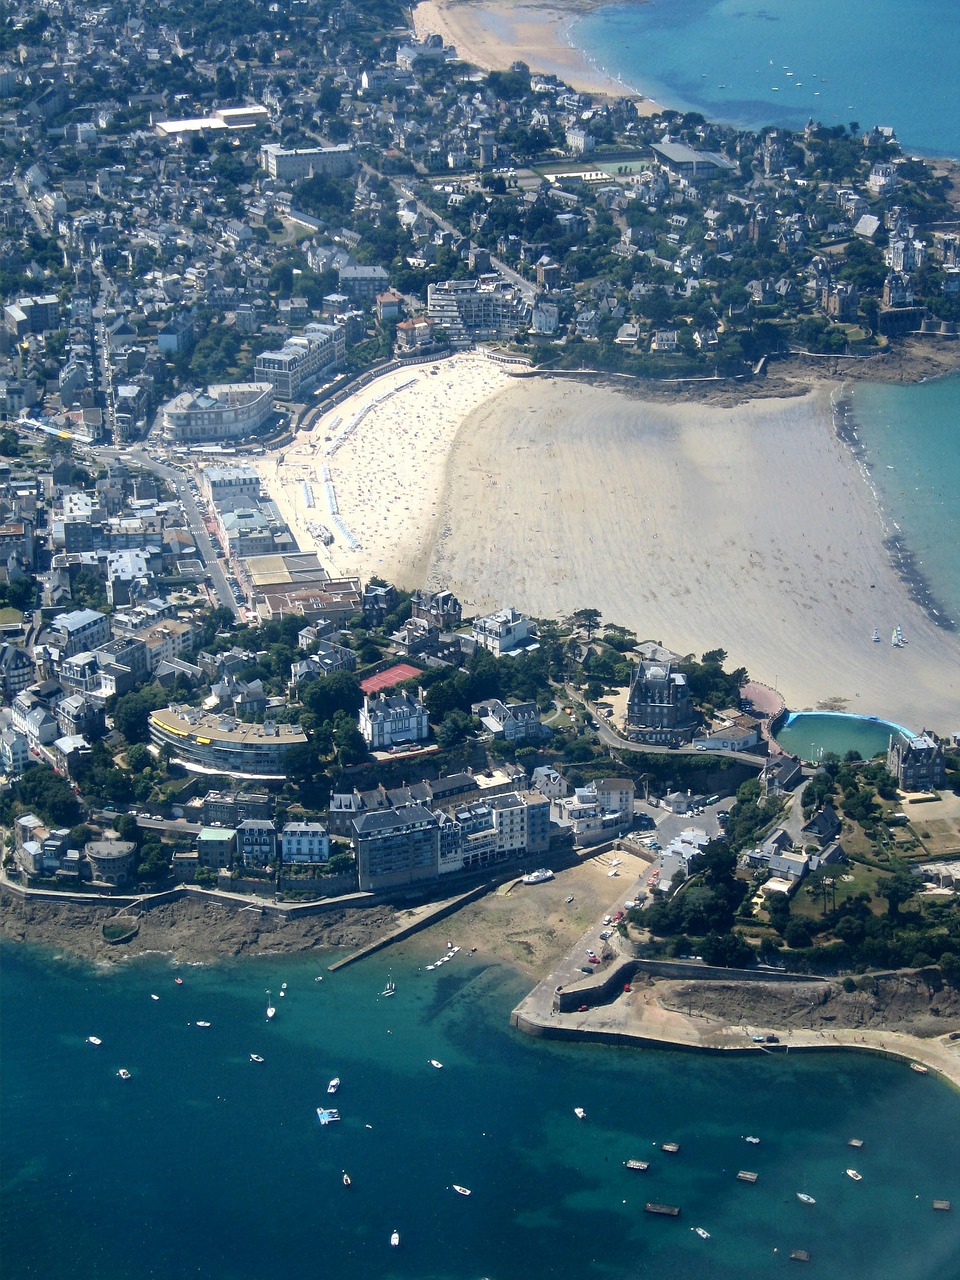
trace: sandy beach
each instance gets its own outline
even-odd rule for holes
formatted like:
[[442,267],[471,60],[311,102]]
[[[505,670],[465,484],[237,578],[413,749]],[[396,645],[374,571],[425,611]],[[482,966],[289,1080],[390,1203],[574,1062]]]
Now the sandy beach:
[[[540,617],[560,617],[587,606],[683,653],[722,647],[754,677],[778,688],[793,711],[829,702],[838,708],[948,732],[960,714],[960,640],[936,626],[908,596],[885,551],[880,515],[856,461],[834,435],[827,387],[796,399],[755,401],[731,409],[691,403],[649,404],[610,389],[557,378],[538,378],[515,383],[466,418],[451,455],[427,585],[451,587],[471,613],[510,604]],[[904,649],[870,643],[874,626],[885,636],[899,623],[908,642]]]
[[[483,355],[469,353],[385,375],[318,419],[311,431],[299,433],[293,445],[255,460],[255,465],[302,550],[315,550],[331,575],[378,576],[416,586],[422,581],[426,566],[425,556],[435,541],[435,524],[448,454],[466,415],[512,380]],[[342,521],[356,545],[335,525],[325,478],[328,473]],[[334,543],[326,547],[309,526],[324,525],[334,533]]]
[[[642,97],[638,93],[593,64],[582,51],[572,45],[569,35],[570,24],[580,15],[595,7],[590,0],[556,0],[544,4],[539,0],[482,0],[481,4],[458,0],[422,0],[413,8],[413,23],[419,38],[438,33],[446,44],[454,45],[461,59],[486,70],[506,70],[515,60],[522,60],[534,71],[554,75],[577,91],[594,95]],[[657,114],[662,108],[650,99],[644,99],[637,107],[644,114]]]

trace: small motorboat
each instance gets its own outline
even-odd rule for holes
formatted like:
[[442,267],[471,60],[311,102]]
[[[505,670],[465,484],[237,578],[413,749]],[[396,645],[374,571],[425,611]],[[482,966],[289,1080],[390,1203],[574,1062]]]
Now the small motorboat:
[[342,1181],[344,1186],[347,1187],[351,1186],[351,1179],[347,1172],[343,1170],[342,1175]]
[[862,1175],[856,1170],[848,1167],[845,1171],[848,1177],[855,1181],[862,1181]]
[[439,1060],[434,1059],[430,1059],[428,1064],[437,1069],[442,1069],[443,1065]]
[[251,1062],[260,1064],[264,1063],[264,1059],[260,1054],[250,1053],[250,1060]]
[[212,1024],[208,1021],[198,1020],[195,1025],[200,1028],[209,1028]]
[[471,1190],[458,1184],[452,1184],[452,1189],[457,1193],[463,1196],[467,1196],[471,1195]]
[[98,1036],[91,1035],[86,1038],[86,1043],[96,1046],[102,1045],[102,1041]]
[[574,1108],[574,1113],[577,1118],[581,1120],[585,1118],[585,1109],[579,1106]]
[[154,1001],[159,1001],[160,998],[158,994],[151,993],[150,998]]
[[759,1137],[751,1136],[745,1136],[744,1141],[750,1144],[754,1145],[758,1145],[760,1141]]
[[802,1203],[808,1205],[813,1205],[817,1202],[814,1197],[805,1192],[800,1191],[796,1193],[798,1200]]
[[913,1060],[910,1064],[910,1068],[915,1072],[922,1074],[928,1074],[928,1068],[924,1065]]
[[174,981],[178,985],[183,985],[183,979],[179,977],[175,977]]
[[340,1086],[341,1082],[340,1077],[334,1077],[329,1082],[327,1088],[327,1094],[335,1094]]
[[398,1247],[400,1243],[400,1236],[398,1231],[394,1230],[391,1234],[390,1239],[390,1243],[392,1247]]
[[128,1070],[124,1068],[120,1068],[117,1072],[117,1077],[123,1080],[128,1080],[131,1078],[131,1074]]
[[690,1229],[703,1239],[710,1239],[710,1233],[700,1226],[697,1226]]

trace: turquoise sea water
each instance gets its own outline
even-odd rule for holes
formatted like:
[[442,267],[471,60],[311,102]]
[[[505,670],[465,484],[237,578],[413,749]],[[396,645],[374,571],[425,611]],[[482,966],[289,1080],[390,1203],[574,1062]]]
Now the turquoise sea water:
[[862,717],[842,714],[801,712],[792,714],[775,736],[783,749],[807,761],[818,761],[824,753],[832,753],[842,757],[850,750],[857,750],[863,759],[870,759],[879,752],[887,750],[890,734],[899,732],[899,727],[882,721],[872,721]]
[[890,533],[902,539],[929,586],[941,613],[960,627],[960,377],[956,376],[916,385],[856,384],[849,391],[858,433]]
[[[950,1088],[903,1065],[851,1054],[730,1059],[541,1042],[511,1031],[506,1018],[524,984],[508,969],[482,966],[464,954],[435,975],[418,971],[424,960],[409,947],[331,976],[320,956],[248,961],[176,970],[159,957],[106,974],[17,947],[3,950],[1,1223],[4,1280],[205,1276],[225,1280],[358,1276],[371,1280],[552,1280],[557,1277],[683,1277],[687,1280],[754,1280],[793,1272],[789,1249],[810,1249],[817,1273],[853,1280],[945,1280],[960,1273],[960,1214],[934,1214],[932,1198],[960,1199],[960,1097]],[[314,1115],[335,1073],[342,1123],[321,1129]],[[682,1206],[678,1221],[641,1212],[647,1198]],[[646,1175],[623,1170],[629,1156],[653,1161]],[[264,1021],[267,987],[280,1007],[274,1023]],[[392,1000],[379,997],[390,964],[397,991]],[[754,1186],[735,1182],[740,1167],[759,1172]],[[654,1143],[679,1141],[679,1156],[661,1154]],[[864,1180],[854,1184],[842,1171],[855,1162]],[[816,1197],[813,1209],[796,1201],[801,1188]],[[855,1155],[845,1144],[851,1135],[866,1143]],[[469,1199],[450,1190],[454,1181],[473,1190]]]
[[954,0],[763,0],[763,4],[729,0],[630,0],[602,6],[570,25],[570,39],[597,64],[668,108],[700,111],[707,117],[753,129],[770,123],[801,128],[810,116],[827,124],[857,122],[865,128],[878,124],[893,125],[903,146],[926,154],[960,156],[960,103],[956,51],[960,44],[960,5]]

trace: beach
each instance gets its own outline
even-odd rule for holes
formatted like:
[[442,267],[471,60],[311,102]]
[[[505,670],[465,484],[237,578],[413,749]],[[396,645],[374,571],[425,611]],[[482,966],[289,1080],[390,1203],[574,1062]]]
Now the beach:
[[[641,97],[635,91],[591,62],[583,52],[572,45],[567,32],[572,21],[593,7],[589,0],[578,0],[565,4],[560,0],[545,4],[532,0],[486,0],[479,4],[442,0],[422,0],[413,9],[414,28],[420,39],[434,33],[440,35],[445,45],[454,45],[460,59],[486,70],[507,70],[515,60],[523,60],[532,71],[554,75],[577,91],[594,95]],[[645,99],[636,106],[641,114],[657,114],[662,108],[651,100]]]
[[[424,552],[433,545],[441,490],[448,454],[466,415],[512,381],[497,364],[479,354],[467,353],[427,364],[399,369],[381,377],[317,419],[310,431],[299,433],[292,445],[255,459],[258,472],[302,550],[315,550],[331,576],[357,575],[365,580],[374,575],[416,585],[425,571]],[[330,508],[327,472],[344,527],[337,529]],[[327,547],[309,526],[325,526],[334,533],[334,542]]]
[[[585,606],[683,654],[723,648],[732,664],[778,690],[792,711],[827,707],[949,733],[960,715],[960,640],[924,612],[891,561],[879,507],[860,461],[836,435],[831,402],[838,386],[824,383],[805,395],[724,406],[708,403],[644,401],[610,386],[562,377],[512,378],[483,356],[472,353],[386,375],[322,417],[288,449],[258,460],[261,474],[303,549],[315,545],[331,574],[379,575],[403,587],[451,588],[460,598],[466,615],[510,605],[538,617],[562,618]],[[331,548],[311,540],[306,521],[330,523],[322,476],[328,465],[341,518],[360,545],[351,551],[339,533]],[[888,644],[895,625],[907,641],[902,649]],[[357,423],[333,454],[330,444]],[[315,505],[306,507],[305,484]]]

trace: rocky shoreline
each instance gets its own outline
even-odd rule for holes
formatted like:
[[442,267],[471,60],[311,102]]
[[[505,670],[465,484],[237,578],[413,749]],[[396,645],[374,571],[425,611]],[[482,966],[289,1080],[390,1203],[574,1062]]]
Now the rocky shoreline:
[[208,963],[247,955],[290,954],[326,948],[361,948],[389,933],[396,926],[397,914],[391,905],[328,910],[316,915],[282,916],[275,912],[242,909],[208,898],[187,897],[153,906],[139,917],[137,935],[127,942],[112,945],[103,938],[103,925],[116,917],[117,909],[108,904],[87,904],[26,896],[0,891],[0,937],[8,941],[23,942],[59,949],[97,964],[113,964],[145,954],[168,953],[185,963]]

